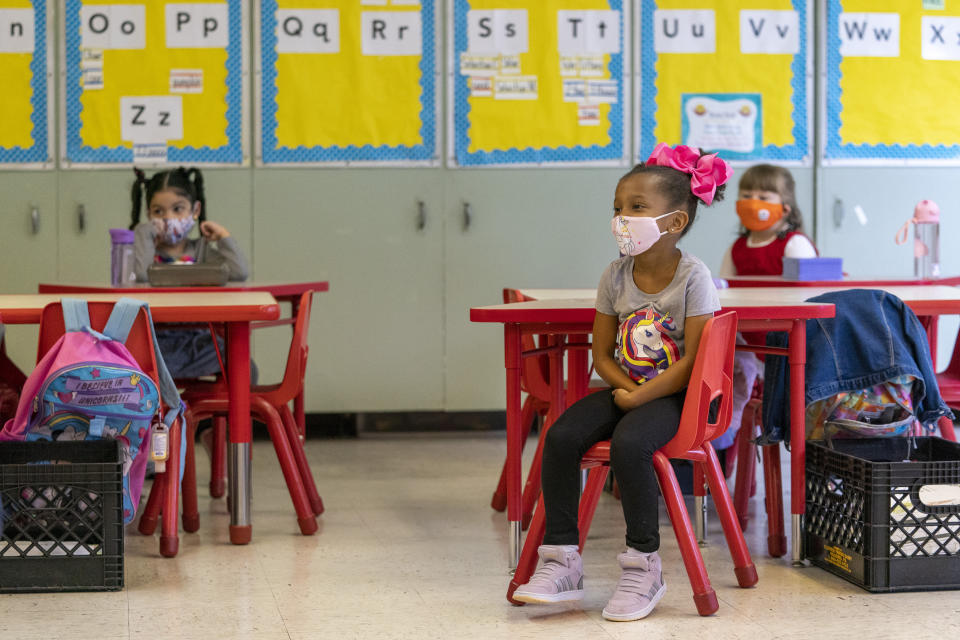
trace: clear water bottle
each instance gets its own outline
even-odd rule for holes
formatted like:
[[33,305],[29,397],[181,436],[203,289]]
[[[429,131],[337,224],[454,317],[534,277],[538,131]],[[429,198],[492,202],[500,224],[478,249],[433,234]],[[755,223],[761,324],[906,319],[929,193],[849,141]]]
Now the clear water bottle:
[[938,205],[934,202],[929,200],[922,200],[916,205],[913,218],[905,223],[896,236],[896,244],[902,244],[906,242],[910,224],[914,224],[914,277],[920,279],[935,279],[940,277],[940,232],[939,228],[940,212]]

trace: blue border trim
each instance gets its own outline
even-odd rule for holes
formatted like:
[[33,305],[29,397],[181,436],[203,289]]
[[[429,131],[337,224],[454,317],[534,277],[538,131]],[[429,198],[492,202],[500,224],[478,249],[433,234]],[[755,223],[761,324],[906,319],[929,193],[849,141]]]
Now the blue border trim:
[[840,53],[839,17],[843,10],[841,0],[827,0],[827,67],[826,90],[826,142],[824,150],[824,158],[829,160],[848,159],[892,159],[953,160],[960,159],[960,144],[944,145],[856,144],[842,143],[840,135],[843,106],[841,98],[842,91],[840,86],[842,57]]
[[[189,146],[182,148],[168,147],[168,164],[211,163],[238,164],[243,163],[242,130],[242,51],[243,41],[242,0],[224,0],[228,3],[229,19],[229,43],[227,47],[227,95],[226,130],[228,141],[226,145],[215,148],[205,146],[198,148]],[[66,0],[65,15],[66,83],[66,160],[73,163],[113,164],[133,162],[133,149],[124,147],[92,147],[84,145],[80,136],[82,104],[81,99],[82,93],[80,59],[80,11],[83,0]]]
[[[762,140],[762,119],[763,113],[762,94],[758,93],[685,93],[681,94],[681,137],[684,142],[689,132],[690,123],[685,106],[689,99],[700,97],[708,98],[719,102],[723,102],[744,99],[748,100],[755,106],[758,116],[755,121],[753,134],[755,140]],[[737,152],[729,150],[721,150],[725,160],[755,160],[763,157],[763,150],[755,148],[752,152]]]
[[[799,49],[791,64],[792,77],[791,82],[793,110],[792,114],[794,143],[787,145],[765,145],[756,159],[787,161],[801,161],[808,157],[809,149],[809,119],[806,72],[808,52],[807,0],[792,0],[793,9],[798,15],[798,23],[800,32]],[[653,11],[657,9],[656,0],[643,0],[640,13],[641,49],[641,92],[640,149],[636,150],[637,159],[645,159],[657,143],[655,135],[657,106],[656,99],[656,69],[657,55],[654,48]]]
[[47,7],[46,0],[33,0],[34,22],[34,50],[30,66],[31,76],[31,112],[32,132],[33,144],[29,147],[0,147],[0,163],[9,164],[43,163],[49,160],[49,146],[47,84]]
[[466,13],[470,8],[469,0],[455,0],[454,13],[454,73],[451,81],[455,83],[454,114],[455,161],[462,166],[479,166],[497,164],[530,163],[568,163],[598,161],[622,160],[624,153],[623,105],[624,101],[623,60],[627,30],[632,28],[625,19],[621,0],[609,0],[609,9],[621,12],[621,53],[611,54],[609,65],[610,79],[618,83],[618,102],[609,106],[609,126],[610,143],[604,146],[595,145],[570,147],[509,149],[505,150],[469,152],[470,108],[468,99],[469,91],[465,77],[460,75],[459,68],[460,54],[468,50]]
[[262,91],[260,108],[262,115],[261,150],[263,163],[363,162],[372,161],[428,161],[434,159],[436,152],[437,131],[435,74],[436,70],[436,35],[435,0],[423,0],[421,6],[422,53],[420,63],[421,109],[420,114],[422,143],[413,146],[399,145],[328,147],[278,147],[276,132],[278,126],[277,113],[277,62],[276,13],[278,9],[277,0],[263,0],[261,12],[261,31]]

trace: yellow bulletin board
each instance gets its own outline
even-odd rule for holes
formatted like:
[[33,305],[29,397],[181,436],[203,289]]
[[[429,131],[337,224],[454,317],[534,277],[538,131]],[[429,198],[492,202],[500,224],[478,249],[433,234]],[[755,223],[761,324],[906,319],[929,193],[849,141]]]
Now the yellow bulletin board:
[[638,78],[636,158],[643,161],[658,142],[680,143],[720,152],[725,159],[750,163],[761,160],[804,165],[811,163],[810,100],[812,91],[811,10],[807,0],[641,0],[636,28],[640,45],[636,47]]
[[63,164],[68,167],[127,164],[159,165],[168,163],[215,165],[233,165],[245,163],[244,106],[245,82],[245,0],[195,0],[187,2],[156,0],[65,0],[64,12]]
[[259,20],[258,79],[257,162],[266,165],[301,164],[391,164],[434,165],[439,163],[437,127],[437,53],[436,0],[260,0],[256,14]]
[[824,95],[825,126],[823,164],[960,164],[960,119],[956,118],[955,107],[960,95],[960,5],[956,1],[934,2],[887,0],[829,0],[827,4],[826,27],[826,71]]
[[0,0],[0,85],[5,89],[0,105],[0,164],[6,168],[49,168],[51,161],[50,127],[52,114],[50,75],[52,71],[49,47],[49,18],[46,0]]
[[626,109],[629,50],[630,3],[619,0],[452,0],[448,3],[449,101],[448,163],[454,166],[573,164],[625,165],[629,160]]

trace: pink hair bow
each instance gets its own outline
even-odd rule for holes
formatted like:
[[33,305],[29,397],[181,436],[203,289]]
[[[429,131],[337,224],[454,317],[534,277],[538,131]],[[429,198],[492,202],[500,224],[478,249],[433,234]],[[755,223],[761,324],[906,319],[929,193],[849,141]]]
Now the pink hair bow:
[[719,158],[717,154],[709,154],[701,156],[698,151],[685,145],[677,145],[674,149],[665,143],[658,143],[645,164],[670,167],[691,175],[691,192],[708,206],[712,203],[717,187],[725,183],[732,175],[733,171],[729,164]]

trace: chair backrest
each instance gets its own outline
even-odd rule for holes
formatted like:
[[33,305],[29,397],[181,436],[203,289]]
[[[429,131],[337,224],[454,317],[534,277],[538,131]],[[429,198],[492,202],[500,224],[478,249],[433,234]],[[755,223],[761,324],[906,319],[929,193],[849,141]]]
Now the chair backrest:
[[[732,389],[734,354],[736,339],[737,317],[736,312],[727,312],[709,319],[704,327],[687,390],[686,397],[677,434],[662,450],[668,456],[688,451],[722,434],[729,425],[732,412]],[[710,419],[710,407],[719,398],[714,419]]]
[[287,398],[284,402],[288,402],[298,395],[302,388],[306,369],[309,348],[308,342],[313,290],[308,290],[301,294],[290,347],[283,379],[274,393]]
[[[543,355],[532,357],[523,358],[521,365],[521,390],[545,402],[550,402],[551,394],[549,380],[549,356]],[[509,288],[503,288],[503,303],[526,302],[534,299],[524,295],[520,290]],[[521,337],[521,351],[528,351],[538,348],[537,343],[533,335],[525,334]]]
[[[129,333],[125,346],[146,374],[159,385],[159,376],[153,344],[152,328],[145,311],[141,308]],[[63,312],[60,302],[55,302],[44,307],[41,318],[38,345],[38,362],[65,332]],[[91,328],[102,331],[114,307],[114,302],[87,302]]]

